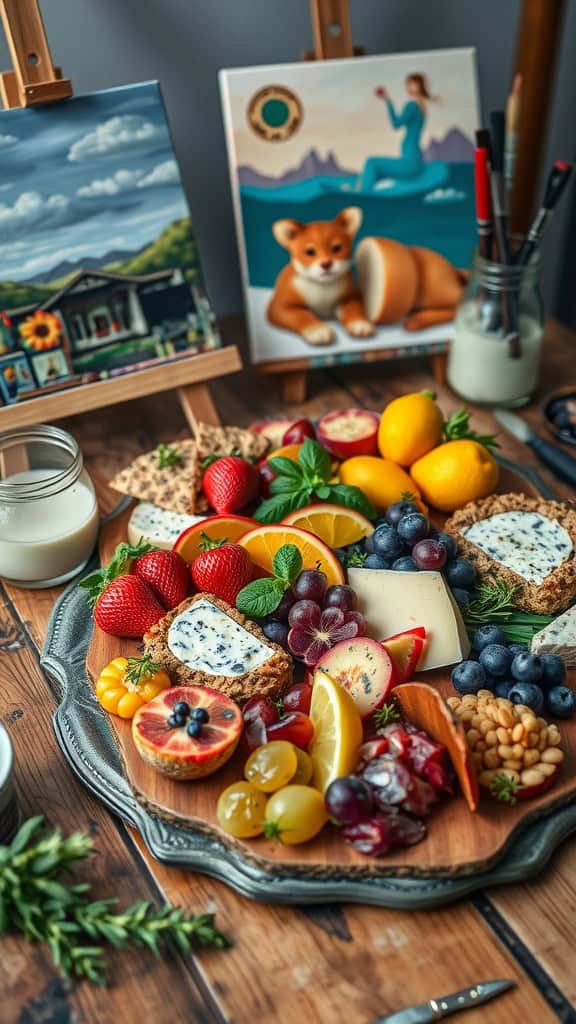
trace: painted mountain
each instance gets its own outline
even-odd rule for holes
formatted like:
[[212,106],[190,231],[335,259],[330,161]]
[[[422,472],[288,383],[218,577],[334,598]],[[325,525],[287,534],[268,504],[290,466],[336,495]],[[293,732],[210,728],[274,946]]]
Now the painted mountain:
[[432,139],[424,152],[423,157],[426,162],[441,161],[452,163],[471,163],[474,159],[474,145],[463,132],[456,128],[451,128],[442,139]]
[[248,165],[240,165],[237,172],[240,186],[248,186],[264,188],[275,188],[279,186],[322,176],[329,177],[346,177],[353,176],[359,172],[341,167],[333,151],[329,150],[325,158],[321,157],[314,147],[303,158],[299,165],[286,171],[283,175],[276,177],[264,175]]

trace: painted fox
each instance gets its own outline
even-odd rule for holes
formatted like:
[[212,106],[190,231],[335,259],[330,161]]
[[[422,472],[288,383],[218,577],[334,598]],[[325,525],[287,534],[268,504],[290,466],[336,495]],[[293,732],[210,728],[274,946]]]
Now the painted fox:
[[275,238],[290,253],[290,261],[279,274],[267,312],[268,321],[276,326],[299,334],[307,344],[315,346],[329,345],[336,340],[336,332],[326,320],[338,318],[349,335],[360,340],[374,335],[374,324],[402,323],[406,330],[417,330],[452,319],[463,289],[465,277],[446,259],[432,250],[403,244],[389,239],[365,238],[358,245],[355,255],[358,285],[352,274],[352,252],[354,239],[362,223],[362,211],[355,206],[341,211],[333,221],[319,221],[306,224],[290,219],[277,220],[272,227]]

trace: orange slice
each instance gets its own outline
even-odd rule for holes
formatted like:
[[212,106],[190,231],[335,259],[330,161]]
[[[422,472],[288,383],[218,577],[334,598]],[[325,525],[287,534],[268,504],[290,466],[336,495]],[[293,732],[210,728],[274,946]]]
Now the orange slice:
[[353,544],[371,534],[374,528],[371,522],[363,514],[348,508],[334,504],[325,503],[309,505],[290,514],[281,522],[285,525],[296,526],[314,534],[326,544],[332,548],[342,548],[348,545]]
[[172,547],[187,563],[192,563],[201,552],[202,534],[206,534],[211,540],[225,540],[230,543],[235,543],[244,534],[256,525],[256,520],[247,517],[231,514],[222,514],[208,517],[193,525],[181,533]]
[[328,585],[339,584],[345,582],[344,572],[340,563],[331,549],[314,534],[294,526],[281,524],[261,525],[239,538],[238,543],[247,550],[253,562],[264,571],[273,574],[273,557],[283,545],[292,544],[298,547],[302,557],[304,569],[320,568],[328,577]]

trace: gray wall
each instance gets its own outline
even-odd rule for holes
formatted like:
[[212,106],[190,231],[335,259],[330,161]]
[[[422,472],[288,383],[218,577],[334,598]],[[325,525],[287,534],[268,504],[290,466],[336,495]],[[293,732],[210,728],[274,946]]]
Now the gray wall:
[[[78,93],[153,78],[159,79],[165,95],[212,300],[219,316],[240,310],[242,302],[217,80],[218,68],[291,61],[312,44],[308,0],[40,0],[53,54]],[[354,39],[372,54],[457,46],[477,46],[483,111],[503,105],[510,79],[520,0],[351,0]],[[576,149],[576,1],[568,0],[546,164],[556,158],[571,159]],[[549,309],[568,309],[567,298],[559,294],[558,278],[565,261],[566,216],[559,216],[551,229],[546,244],[545,291]],[[4,41],[0,46],[0,67],[9,66]]]

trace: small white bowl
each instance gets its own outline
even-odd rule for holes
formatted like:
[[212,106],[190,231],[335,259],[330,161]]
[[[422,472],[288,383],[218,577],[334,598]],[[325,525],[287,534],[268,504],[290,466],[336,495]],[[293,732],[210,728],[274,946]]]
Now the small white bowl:
[[8,732],[0,722],[0,843],[6,843],[12,838],[19,821],[14,774],[14,760],[12,744]]

